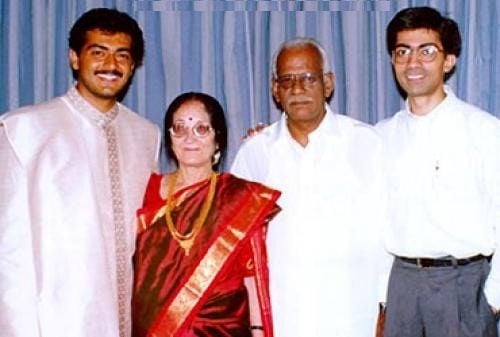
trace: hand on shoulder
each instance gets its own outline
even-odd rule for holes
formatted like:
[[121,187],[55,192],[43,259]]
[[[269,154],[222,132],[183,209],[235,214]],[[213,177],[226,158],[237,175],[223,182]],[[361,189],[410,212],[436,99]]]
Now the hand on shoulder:
[[245,136],[242,137],[242,141],[244,142],[263,131],[268,125],[264,123],[260,122],[254,127],[248,128]]

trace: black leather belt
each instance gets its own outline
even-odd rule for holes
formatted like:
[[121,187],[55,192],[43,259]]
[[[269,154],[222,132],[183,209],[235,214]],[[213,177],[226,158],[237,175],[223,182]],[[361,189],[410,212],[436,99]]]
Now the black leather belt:
[[437,259],[427,258],[417,258],[397,257],[401,260],[408,263],[414,264],[420,267],[426,268],[427,267],[444,267],[459,266],[463,266],[473,262],[476,262],[484,259],[491,260],[491,256],[485,256],[480,254],[468,258],[456,259],[452,257],[448,258]]

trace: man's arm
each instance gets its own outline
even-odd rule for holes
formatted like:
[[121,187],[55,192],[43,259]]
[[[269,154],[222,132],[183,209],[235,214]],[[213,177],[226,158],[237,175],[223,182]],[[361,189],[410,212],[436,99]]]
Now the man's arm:
[[268,126],[260,122],[254,129],[252,136],[248,136],[242,143],[233,161],[230,172],[235,175],[248,180],[266,183],[267,173],[272,155],[271,155],[274,142],[275,142],[277,129],[279,126],[276,122]]
[[36,297],[36,279],[34,267],[31,223],[30,218],[28,187],[26,173],[19,160],[8,138],[5,126],[0,122],[0,254],[0,336],[5,337],[32,337],[39,336],[38,329]]
[[492,137],[487,137],[489,150],[487,154],[485,169],[487,171],[486,176],[486,183],[494,210],[493,223],[495,234],[495,249],[491,263],[491,270],[485,285],[485,294],[490,305],[496,312],[500,311],[500,157],[497,152],[500,147],[500,121],[496,123],[494,130],[490,130]]
[[155,125],[156,142],[155,145],[155,157],[153,165],[153,171],[156,172],[160,173],[160,164],[161,144],[161,132],[159,128]]
[[267,154],[265,150],[261,148],[260,144],[257,139],[252,138],[244,142],[240,147],[233,161],[230,171],[233,174],[242,178],[253,181],[262,182],[265,177],[263,172],[267,164]]
[[377,205],[379,219],[378,230],[381,249],[381,253],[379,261],[380,274],[379,279],[379,291],[378,289],[379,302],[382,303],[385,311],[385,305],[390,273],[394,257],[386,250],[385,243],[385,236],[389,226],[389,203],[388,186],[389,172],[386,166],[386,156],[385,149],[381,140],[379,146],[377,149],[375,157],[377,162],[375,165],[378,169],[376,170],[377,174],[375,175],[376,179],[378,199],[374,201]]

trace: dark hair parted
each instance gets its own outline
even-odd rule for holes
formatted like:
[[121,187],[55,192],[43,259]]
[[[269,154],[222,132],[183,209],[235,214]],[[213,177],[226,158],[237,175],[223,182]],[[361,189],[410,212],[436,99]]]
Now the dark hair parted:
[[[397,40],[397,36],[399,32],[407,30],[428,29],[436,32],[438,35],[444,50],[445,55],[454,55],[458,58],[461,52],[461,37],[457,23],[453,20],[443,16],[435,9],[428,7],[412,7],[399,11],[394,17],[387,26],[386,36],[387,50],[390,55],[395,48]],[[455,65],[444,77],[445,81],[455,72]]]
[[207,94],[199,92],[187,92],[178,96],[171,102],[166,111],[164,119],[164,133],[165,145],[168,157],[174,161],[178,166],[178,162],[172,147],[172,141],[169,130],[173,123],[174,119],[174,115],[180,108],[180,107],[189,102],[198,102],[202,104],[209,117],[211,126],[214,130],[215,136],[215,143],[217,144],[220,155],[220,159],[212,165],[213,169],[217,170],[224,157],[227,150],[227,126],[224,114],[224,110],[219,102],[213,97]]
[[144,40],[142,31],[135,20],[127,14],[114,9],[106,8],[95,8],[86,12],[77,19],[70,31],[69,38],[69,48],[79,54],[86,41],[86,32],[97,29],[107,33],[125,33],[131,37],[131,54],[136,68],[142,65],[144,54]]

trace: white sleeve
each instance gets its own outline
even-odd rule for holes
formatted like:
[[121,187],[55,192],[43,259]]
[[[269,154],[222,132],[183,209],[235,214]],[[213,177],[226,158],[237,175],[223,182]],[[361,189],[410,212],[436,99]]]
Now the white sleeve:
[[156,141],[155,146],[156,144],[155,156],[153,166],[153,171],[156,172],[160,173],[160,163],[161,145],[162,145],[161,138],[162,137],[161,134],[160,129],[156,126],[155,130],[156,134]]
[[497,122],[492,133],[491,131],[492,137],[488,137],[489,143],[488,141],[489,150],[486,156],[487,164],[485,165],[488,193],[489,194],[493,209],[492,224],[494,232],[495,248],[491,263],[491,269],[485,285],[485,294],[490,305],[500,310],[500,156],[498,153],[498,149],[500,149],[500,122]]
[[32,228],[30,220],[30,211],[28,193],[28,181],[25,169],[21,164],[8,138],[6,128],[0,120],[0,254],[0,336],[5,337],[32,337],[39,336],[38,329],[36,298],[36,279],[34,266]]
[[386,185],[381,185],[381,187],[379,195],[380,199],[376,201],[380,211],[378,215],[379,221],[377,230],[379,237],[380,257],[379,255],[378,264],[379,269],[378,294],[379,302],[385,303],[387,300],[387,292],[390,274],[394,257],[394,256],[387,251],[384,240],[389,220],[388,215],[387,202],[388,202]]
[[262,182],[265,177],[263,172],[265,169],[265,164],[268,162],[267,157],[267,153],[263,150],[259,150],[260,146],[256,139],[250,139],[241,145],[233,161],[230,171],[233,174],[244,179],[253,181]]

